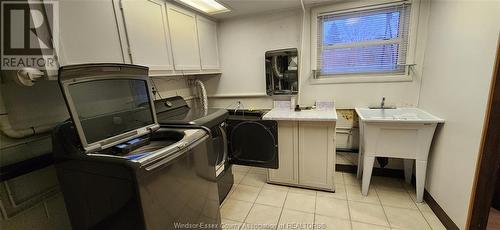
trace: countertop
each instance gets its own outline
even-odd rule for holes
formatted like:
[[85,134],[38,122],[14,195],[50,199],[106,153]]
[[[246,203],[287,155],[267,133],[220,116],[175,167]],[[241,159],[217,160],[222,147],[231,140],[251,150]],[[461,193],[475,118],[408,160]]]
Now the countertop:
[[291,109],[287,108],[274,108],[263,116],[262,120],[280,120],[303,121],[337,121],[337,114],[335,108],[329,109],[320,109],[304,110],[297,112]]

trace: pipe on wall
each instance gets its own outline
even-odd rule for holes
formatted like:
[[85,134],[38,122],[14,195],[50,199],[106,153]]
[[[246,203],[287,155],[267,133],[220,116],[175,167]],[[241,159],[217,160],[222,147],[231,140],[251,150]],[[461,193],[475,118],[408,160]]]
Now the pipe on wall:
[[202,80],[196,79],[194,83],[195,83],[196,87],[198,90],[198,94],[200,98],[201,102],[202,105],[205,112],[205,114],[208,110],[208,98],[205,86],[203,82],[201,81]]
[[24,129],[14,129],[11,125],[9,121],[8,116],[7,114],[4,114],[0,115],[0,131],[5,135],[12,138],[23,138],[30,137],[35,135],[49,132],[53,129],[55,125],[42,125],[34,127],[32,127]]
[[35,135],[49,132],[54,128],[55,124],[51,124],[41,125],[23,129],[14,129],[11,124],[8,117],[8,113],[6,109],[6,107],[4,103],[2,94],[0,92],[0,111],[2,111],[0,114],[0,131],[5,135],[8,137],[13,138],[25,138],[30,137]]
[[301,92],[300,88],[304,84],[300,83],[301,79],[302,70],[304,67],[304,63],[303,52],[305,48],[304,41],[305,31],[305,27],[307,22],[306,15],[306,9],[303,0],[300,0],[301,7],[302,11],[302,22],[301,27],[300,44],[300,48],[299,53],[300,57],[299,63],[301,63],[298,68],[298,80],[299,84],[297,98],[297,104],[301,104]]

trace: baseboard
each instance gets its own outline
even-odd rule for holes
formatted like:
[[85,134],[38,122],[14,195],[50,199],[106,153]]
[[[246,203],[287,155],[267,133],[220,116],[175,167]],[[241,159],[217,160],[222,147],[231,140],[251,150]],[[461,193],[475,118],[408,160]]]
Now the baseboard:
[[[458,226],[457,226],[440,206],[430,194],[427,190],[424,190],[424,200],[435,214],[444,226],[449,230],[459,230]],[[404,170],[400,169],[376,168],[374,168],[372,174],[372,175],[376,176],[380,176],[404,179]],[[351,173],[357,173],[357,165],[350,165],[336,164],[336,171],[346,172]],[[412,182],[414,185],[415,181],[415,177],[413,177]]]
[[459,228],[451,219],[446,213],[434,199],[427,190],[424,190],[424,199],[425,201],[438,218],[441,222],[446,228],[448,230],[459,230]]

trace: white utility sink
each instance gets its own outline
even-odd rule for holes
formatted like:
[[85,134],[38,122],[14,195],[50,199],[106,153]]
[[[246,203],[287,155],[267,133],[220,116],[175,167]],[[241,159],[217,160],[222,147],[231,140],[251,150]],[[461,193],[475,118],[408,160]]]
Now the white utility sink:
[[379,109],[355,108],[359,118],[360,136],[360,151],[358,163],[358,177],[362,176],[362,191],[363,195],[367,195],[373,166],[375,157],[388,157],[404,159],[405,171],[405,178],[408,184],[411,182],[413,167],[413,162],[415,159],[416,173],[417,201],[422,203],[428,154],[434,133],[438,123],[444,123],[444,120],[430,114],[417,108]]
[[444,122],[444,120],[434,116],[420,109],[416,108],[408,108],[386,109],[378,109],[360,108],[356,108],[356,111],[360,119],[364,122],[399,122],[422,123],[440,123]]

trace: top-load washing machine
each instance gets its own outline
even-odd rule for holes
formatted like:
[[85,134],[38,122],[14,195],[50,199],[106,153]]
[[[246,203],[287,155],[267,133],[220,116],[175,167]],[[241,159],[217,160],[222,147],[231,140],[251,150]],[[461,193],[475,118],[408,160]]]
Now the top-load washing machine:
[[150,87],[147,67],[122,64],[88,64],[62,67],[59,72],[59,81],[72,119],[58,126],[53,133],[53,147],[55,154],[55,165],[68,212],[73,229],[109,229],[158,230],[184,228],[189,229],[203,228],[220,229],[220,216],[217,183],[213,172],[214,164],[208,157],[213,154],[208,130],[191,127],[181,128],[170,128],[160,127],[156,115]]

